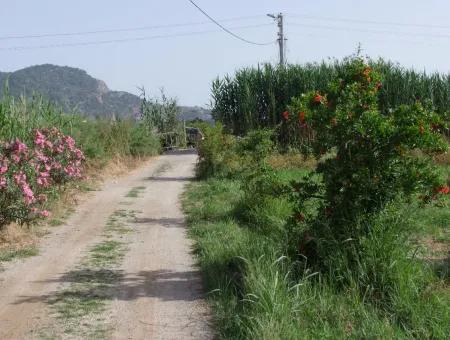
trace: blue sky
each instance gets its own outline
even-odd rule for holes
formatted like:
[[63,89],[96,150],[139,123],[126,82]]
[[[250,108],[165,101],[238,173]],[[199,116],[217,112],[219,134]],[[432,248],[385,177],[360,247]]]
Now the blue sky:
[[[286,18],[287,58],[289,62],[298,63],[317,61],[331,57],[340,58],[352,54],[360,42],[365,54],[374,57],[383,57],[420,70],[449,72],[450,28],[448,21],[450,2],[445,0],[379,0],[375,1],[337,0],[239,0],[216,1],[196,0],[197,4],[218,20],[236,18],[222,23],[246,39],[262,42],[276,40],[276,24],[264,14],[283,12]],[[127,91],[138,94],[137,87],[144,86],[149,93],[156,94],[162,86],[170,96],[176,96],[182,105],[205,105],[209,103],[211,81],[217,76],[232,73],[238,68],[264,62],[276,62],[278,57],[277,45],[255,46],[244,43],[222,32],[213,24],[198,24],[189,26],[74,36],[0,40],[0,71],[13,71],[27,66],[46,63],[83,68],[91,75],[105,81],[111,89]],[[0,15],[0,37],[23,35],[91,31],[189,23],[203,23],[208,20],[186,0],[151,1],[147,0],[87,0],[67,1],[45,0],[0,0],[2,11]],[[135,38],[188,33],[211,30],[216,32],[175,37],[85,46],[13,50],[7,48],[21,46],[29,47]],[[259,26],[251,28],[235,28],[243,26]]]

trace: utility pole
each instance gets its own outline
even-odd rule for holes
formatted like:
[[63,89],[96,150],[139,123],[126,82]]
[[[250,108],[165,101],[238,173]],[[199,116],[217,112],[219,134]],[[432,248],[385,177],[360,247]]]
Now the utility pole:
[[279,64],[284,66],[285,62],[285,44],[287,39],[284,36],[284,28],[283,15],[284,14],[280,13],[276,15],[272,14],[268,14],[266,15],[276,20],[278,28],[279,28],[278,35],[278,39],[277,39],[279,46]]

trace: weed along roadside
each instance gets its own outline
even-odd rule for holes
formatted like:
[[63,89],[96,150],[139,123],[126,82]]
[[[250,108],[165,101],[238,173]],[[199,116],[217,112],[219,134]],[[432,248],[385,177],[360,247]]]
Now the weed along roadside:
[[[280,123],[273,130],[254,130],[239,138],[226,133],[241,119],[228,115],[224,128],[219,124],[204,130],[205,140],[199,145],[198,182],[190,184],[183,198],[184,210],[188,217],[189,234],[195,242],[195,251],[201,267],[219,338],[247,339],[394,338],[446,339],[450,337],[449,235],[449,166],[443,159],[449,154],[445,135],[448,131],[448,119],[419,103],[394,107],[388,115],[382,113],[377,99],[383,84],[383,77],[362,57],[353,57],[344,61],[327,85],[296,97],[280,111]],[[219,86],[214,94],[219,97],[226,88]],[[283,139],[285,133],[301,138]]]

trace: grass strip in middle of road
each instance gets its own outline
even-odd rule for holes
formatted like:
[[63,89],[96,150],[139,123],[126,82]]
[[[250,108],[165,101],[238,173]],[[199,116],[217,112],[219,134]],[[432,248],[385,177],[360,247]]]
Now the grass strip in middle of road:
[[64,337],[69,335],[95,339],[107,338],[110,333],[111,329],[108,319],[103,313],[107,310],[108,302],[114,299],[116,288],[122,277],[119,267],[128,248],[123,236],[134,231],[128,224],[135,218],[136,211],[122,210],[117,210],[108,219],[103,236],[103,240],[90,248],[87,254],[75,269],[67,273],[61,278],[61,282],[65,284],[65,288],[47,300],[57,320],[55,324],[41,331],[41,337],[46,338]]

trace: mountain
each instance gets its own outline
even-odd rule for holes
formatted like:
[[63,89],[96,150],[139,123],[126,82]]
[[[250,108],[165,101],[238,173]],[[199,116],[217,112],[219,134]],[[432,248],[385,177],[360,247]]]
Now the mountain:
[[[9,93],[14,96],[24,95],[28,97],[37,92],[60,106],[67,112],[75,112],[91,116],[111,117],[113,114],[117,117],[134,117],[140,110],[140,97],[124,91],[113,91],[101,80],[96,79],[88,75],[86,71],[76,68],[45,64],[25,68],[14,72],[0,72],[0,84],[2,88],[8,78]],[[197,107],[181,107],[181,119],[191,119],[198,118],[204,120],[211,120],[210,111]],[[0,91],[0,98],[4,92]]]
[[212,123],[214,121],[212,117],[211,110],[206,109],[198,106],[180,106],[180,119],[187,121],[198,120],[200,120]]

